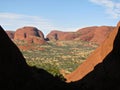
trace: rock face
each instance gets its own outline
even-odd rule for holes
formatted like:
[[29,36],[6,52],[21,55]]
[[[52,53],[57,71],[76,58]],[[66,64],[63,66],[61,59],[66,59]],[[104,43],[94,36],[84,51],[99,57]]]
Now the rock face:
[[54,30],[55,31],[51,31],[47,36],[47,37],[50,41],[63,40],[63,41],[66,40],[73,40],[77,37],[79,36],[74,32],[65,32]]
[[[64,32],[55,30],[50,32],[47,36],[46,38],[47,38],[46,40],[54,41],[61,40],[61,41],[64,40],[62,41],[71,40],[80,40],[84,41],[93,42],[97,44],[101,44],[107,37],[109,34],[114,28],[115,27],[107,26],[101,26],[99,27],[95,26],[91,26],[93,27],[88,27],[80,29],[75,32]],[[45,44],[46,42],[44,38],[44,34],[41,31],[34,27],[22,27],[24,28],[17,29],[16,32],[12,31],[6,31],[8,35],[11,39],[17,40],[21,40],[26,42],[29,43],[41,44]]]
[[36,28],[34,27],[22,27],[24,28],[17,29],[14,36],[14,40],[19,40],[26,41],[28,43],[43,44],[46,43],[44,39],[44,36],[42,32]]
[[6,31],[6,32],[10,39],[14,39],[14,37],[15,31]]
[[98,26],[100,27],[92,26],[94,27],[89,27],[83,28],[77,31],[78,34],[79,32],[79,37],[76,39],[79,39],[85,41],[93,42],[97,44],[101,44],[107,37],[109,34],[114,28],[115,27],[107,26]]
[[107,37],[109,34],[114,28],[115,27],[107,26],[101,26],[99,27],[95,26],[91,26],[93,27],[88,27],[80,29],[75,32],[69,32],[55,31],[50,32],[47,36],[48,39],[52,41],[61,40],[80,40],[84,41],[93,42],[97,44],[101,44]]
[[[120,22],[119,22],[116,28],[112,31],[104,42],[91,54],[83,64],[79,66],[76,70],[71,73],[72,74],[66,75],[66,77],[68,82],[81,80],[85,79],[85,83],[90,84],[91,81],[92,82],[93,82],[91,87],[95,87],[98,85],[95,84],[98,84],[102,85],[107,88],[105,89],[101,89],[103,87],[99,86],[97,87],[100,87],[100,89],[94,89],[95,90],[111,90],[114,88],[112,87],[117,88],[116,90],[118,90],[118,87],[116,82],[114,80],[120,80],[120,74],[119,70],[120,66],[120,54],[119,56],[120,50]],[[117,86],[115,87],[110,83],[114,83],[115,82],[115,84],[113,85]],[[109,86],[105,86],[102,84],[108,85]],[[102,79],[105,79],[105,82],[104,80]],[[112,88],[112,89],[110,88],[111,86]],[[106,81],[107,80],[108,78],[108,81]],[[95,86],[93,85],[97,85],[96,86]],[[101,78],[101,82],[100,80]],[[90,81],[89,83],[89,79]],[[92,88],[91,90],[93,90]],[[88,79],[88,82],[87,80]],[[112,81],[113,79],[113,82]],[[103,81],[103,84],[102,83]],[[119,88],[120,90],[120,87]]]

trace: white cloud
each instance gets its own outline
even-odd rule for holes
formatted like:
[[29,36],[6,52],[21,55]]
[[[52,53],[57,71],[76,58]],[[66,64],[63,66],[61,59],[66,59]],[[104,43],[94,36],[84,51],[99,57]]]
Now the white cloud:
[[32,16],[19,14],[11,13],[0,13],[0,22],[2,26],[9,30],[10,29],[15,30],[22,27],[27,26],[32,26],[36,27],[46,33],[50,31],[48,30],[53,30],[57,28],[49,21],[49,20],[41,18],[42,17],[36,16]]
[[94,3],[102,6],[105,7],[107,15],[108,14],[110,14],[110,16],[113,16],[111,17],[116,19],[120,17],[120,1],[116,1],[115,3],[115,0],[89,0]]
[[9,30],[15,30],[22,27],[27,26],[32,26],[36,27],[40,30],[42,30],[42,32],[46,35],[47,34],[52,30],[59,30],[70,31],[74,31],[77,29],[73,27],[72,28],[68,27],[69,28],[63,27],[61,27],[53,25],[54,24],[49,21],[49,20],[41,18],[42,17],[36,16],[24,15],[20,14],[10,13],[0,13],[0,22],[4,29]]

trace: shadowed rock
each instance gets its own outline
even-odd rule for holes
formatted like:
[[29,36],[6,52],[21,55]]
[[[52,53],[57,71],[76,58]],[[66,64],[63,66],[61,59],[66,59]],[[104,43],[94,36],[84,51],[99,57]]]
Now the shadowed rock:
[[99,48],[89,57],[90,59],[87,63],[87,61],[80,66],[83,68],[78,68],[67,80],[72,83],[66,83],[62,81],[58,78],[53,76],[44,70],[43,69],[39,69],[35,67],[31,67],[27,65],[23,56],[17,47],[11,40],[7,35],[4,30],[0,26],[0,42],[1,40],[0,49],[0,90],[120,90],[120,85],[119,87],[120,79],[120,71],[119,73],[120,65],[120,21],[116,28]]
[[62,81],[57,77],[53,77],[51,74],[46,71],[42,69],[39,69],[35,67],[32,67],[28,66],[22,54],[18,48],[11,40],[7,35],[1,26],[0,27],[0,42],[1,40],[0,49],[0,90],[75,90],[72,88],[74,88]]
[[14,37],[15,31],[6,31],[6,32],[10,39],[14,39]]
[[105,41],[102,45],[97,48],[83,64],[74,71],[74,72],[67,76],[67,79],[70,83],[70,81],[74,81],[74,85],[76,82],[76,86],[78,86],[83,90],[120,90],[120,85],[119,87],[120,79],[120,21],[117,26],[114,30]]
[[118,23],[117,27],[112,31],[104,42],[92,53],[91,54],[82,65],[81,65],[74,71],[70,74],[68,75],[66,75],[66,77],[68,81],[69,83],[69,81],[73,81],[80,80],[82,78],[91,71],[92,71],[97,64],[103,61],[106,56],[110,53],[113,48],[113,46],[114,40],[116,36],[120,26],[120,23]]

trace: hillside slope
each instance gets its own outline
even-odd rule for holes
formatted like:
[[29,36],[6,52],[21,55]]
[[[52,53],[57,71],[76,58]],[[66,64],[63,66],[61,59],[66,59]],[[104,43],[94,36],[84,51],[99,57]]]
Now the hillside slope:
[[[102,62],[103,62],[104,58],[110,53],[113,48],[115,37],[117,36],[117,32],[119,32],[120,30],[120,22],[119,22],[116,28],[112,31],[104,42],[92,53],[91,54],[82,65],[79,66],[76,70],[71,73],[72,74],[66,75],[66,77],[68,82],[80,80],[81,79],[86,75],[93,70],[94,70],[94,67],[98,64]],[[118,40],[120,39],[118,38],[115,40],[117,41],[118,44],[120,41],[119,41],[116,40],[119,39]],[[118,46],[114,48],[120,48]],[[115,59],[118,57],[116,55],[116,58],[112,58]]]

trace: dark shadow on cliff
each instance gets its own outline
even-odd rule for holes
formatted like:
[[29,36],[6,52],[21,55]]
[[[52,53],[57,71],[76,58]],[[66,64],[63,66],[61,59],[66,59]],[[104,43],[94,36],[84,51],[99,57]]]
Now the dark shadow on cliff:
[[81,89],[79,90],[120,90],[120,26],[118,32],[114,41],[113,48],[113,50],[104,58],[103,62],[102,62],[98,64],[94,67],[94,70],[89,73],[83,78],[79,81],[74,82],[71,84],[75,85]]
[[60,78],[54,77],[49,73],[46,71],[42,69],[39,69],[35,67],[30,67],[26,62],[22,54],[18,48],[9,38],[1,26],[0,28],[0,69],[0,90],[41,90],[120,90],[120,84],[119,86],[120,80],[120,39],[120,29],[119,27],[118,33],[115,39],[113,49],[106,57],[103,61],[103,62],[96,65],[93,71],[92,71],[83,78],[80,80],[75,82],[69,83],[64,82],[59,79]]
[[61,80],[60,78],[52,76],[51,74],[46,71],[45,70],[34,67],[30,67],[26,62],[25,59],[22,54],[18,48],[11,40],[7,35],[6,33],[0,25],[0,28],[0,60],[0,90],[32,90],[76,90],[77,88],[66,83]]

